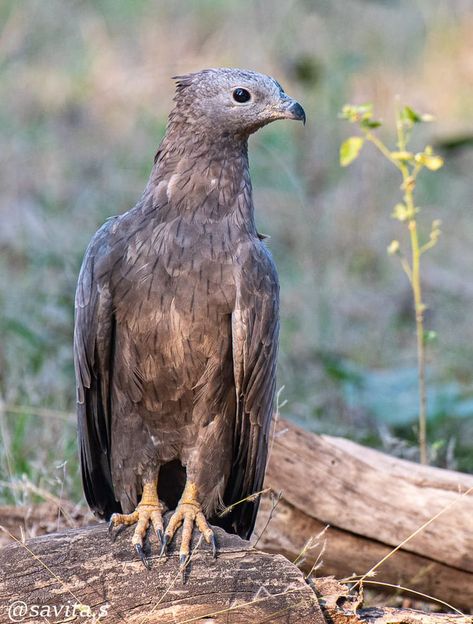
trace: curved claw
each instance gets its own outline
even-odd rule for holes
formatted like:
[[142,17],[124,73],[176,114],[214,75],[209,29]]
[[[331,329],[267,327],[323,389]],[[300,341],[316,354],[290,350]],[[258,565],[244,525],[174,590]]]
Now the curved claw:
[[179,563],[181,574],[181,578],[182,584],[185,584],[186,580],[186,572],[187,566],[190,560],[190,559],[189,555],[183,554],[181,554],[179,558]]
[[157,529],[159,530],[156,530],[156,534],[158,538],[160,544],[162,547],[163,541],[163,535],[164,535],[162,530],[161,529]]
[[116,535],[114,532],[114,527],[113,516],[112,516],[109,521],[108,526],[108,534],[111,542],[114,543],[116,539],[117,536]]
[[141,545],[140,544],[136,544],[135,546],[135,550],[138,555],[140,558],[143,564],[148,570],[151,568],[150,563],[145,554]]
[[112,543],[116,543],[115,542],[117,538],[127,527],[127,525],[121,525],[115,530],[116,526],[114,522],[114,519],[113,514],[109,521],[108,526],[108,534]]
[[126,530],[127,526],[125,525],[120,525],[116,531],[115,532],[109,531],[112,543],[114,543],[119,535]]
[[163,538],[161,541],[161,546],[160,557],[164,555],[166,552],[167,546],[171,540],[171,539],[169,535],[165,533]]

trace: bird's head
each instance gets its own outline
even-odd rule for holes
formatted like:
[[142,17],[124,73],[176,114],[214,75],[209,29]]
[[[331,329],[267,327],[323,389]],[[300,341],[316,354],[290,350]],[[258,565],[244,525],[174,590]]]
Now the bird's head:
[[251,71],[229,68],[207,69],[196,73],[175,77],[177,88],[175,99],[176,105],[175,112],[188,123],[193,124],[197,133],[200,127],[207,133],[248,135],[270,122],[280,119],[293,119],[305,122],[305,112],[299,103],[287,95],[279,83],[269,76]]

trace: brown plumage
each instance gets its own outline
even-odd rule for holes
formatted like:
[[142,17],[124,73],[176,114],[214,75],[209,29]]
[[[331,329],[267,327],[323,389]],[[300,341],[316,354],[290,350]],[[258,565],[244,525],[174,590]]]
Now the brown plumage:
[[175,104],[146,189],[136,206],[125,214],[110,218],[97,232],[87,249],[77,287],[74,349],[78,394],[78,427],[83,484],[87,501],[96,514],[107,519],[114,513],[130,513],[136,508],[146,482],[157,485],[159,500],[174,510],[187,480],[198,494],[190,501],[210,521],[247,538],[254,527],[257,502],[244,502],[221,518],[217,511],[262,489],[274,395],[278,331],[278,280],[273,262],[255,227],[247,151],[248,135],[277,118],[305,119],[303,110],[272,78],[253,72],[231,69],[213,69],[177,78]]

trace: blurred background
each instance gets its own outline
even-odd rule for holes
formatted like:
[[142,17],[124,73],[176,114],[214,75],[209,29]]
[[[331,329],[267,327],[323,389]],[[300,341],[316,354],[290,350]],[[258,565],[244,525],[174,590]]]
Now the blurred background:
[[308,124],[274,123],[251,138],[250,153],[258,228],[266,234],[280,274],[282,294],[282,328],[278,396],[281,415],[317,432],[341,435],[411,459],[417,459],[416,432],[417,406],[415,333],[409,285],[396,258],[386,256],[386,247],[394,237],[403,241],[403,227],[389,216],[400,195],[397,171],[369,146],[351,167],[342,170],[338,163],[338,146],[354,129],[336,116],[345,102],[372,102],[384,125],[379,134],[392,145],[395,96],[419,111],[435,114],[436,122],[418,127],[413,147],[431,143],[447,160],[443,170],[421,176],[417,196],[427,237],[432,219],[443,219],[443,234],[438,246],[423,258],[427,329],[437,331],[438,338],[428,349],[429,393],[429,445],[433,464],[473,472],[473,280],[473,3],[469,0],[202,0],[196,3],[179,0],[2,0],[0,12],[0,503],[19,503],[41,494],[82,502],[76,450],[72,348],[74,290],[82,256],[91,236],[107,217],[132,208],[143,190],[172,105],[173,75],[214,66],[239,66],[271,74],[306,108]]

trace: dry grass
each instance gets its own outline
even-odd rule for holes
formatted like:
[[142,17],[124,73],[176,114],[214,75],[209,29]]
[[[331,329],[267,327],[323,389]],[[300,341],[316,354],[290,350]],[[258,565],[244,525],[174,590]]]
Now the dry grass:
[[[387,583],[379,579],[374,579],[376,572],[389,557],[395,556],[396,552],[443,514],[451,509],[453,504],[445,507],[427,521],[363,575],[353,576],[339,581],[350,586],[349,592],[358,606],[374,604],[385,606],[391,603],[399,603],[402,596],[411,594],[414,598],[414,602],[409,602],[410,607],[425,611],[436,610],[440,607],[447,612],[464,616],[465,614],[454,606],[434,596],[419,592],[415,588]],[[31,557],[74,598],[75,604],[83,604],[79,597],[74,594],[62,579],[59,573],[54,572],[25,542],[26,537],[22,531],[20,537],[16,536],[14,527],[2,525],[2,516],[0,512],[0,531],[12,541],[24,548],[26,557]],[[325,548],[327,526],[318,534],[309,539],[293,563],[299,566],[303,565],[306,555],[310,552],[318,552],[315,562],[306,577],[309,581],[315,580],[318,568],[322,565],[322,558]],[[252,605],[275,598],[281,594],[266,594],[261,597],[258,593],[251,601],[239,603],[234,606],[208,613],[197,617],[179,621],[179,624],[185,624],[205,618],[209,618],[236,610],[240,611]],[[146,613],[141,621],[143,624],[150,619],[176,584],[180,582],[182,571],[179,567],[170,582],[151,609]],[[50,515],[54,515],[55,508],[64,511],[63,502],[55,500],[49,493],[41,492],[40,495],[50,501]],[[391,593],[385,596],[365,592],[366,586],[378,589],[390,589]],[[202,541],[201,536],[186,563],[186,568],[198,552]],[[77,522],[69,515],[63,514],[68,526],[77,526]],[[42,520],[47,514],[42,507],[40,513]],[[462,496],[470,495],[473,488],[469,488]],[[78,524],[84,523],[84,518],[78,515]],[[24,483],[25,489],[31,488],[32,484]],[[52,531],[47,529],[40,532],[48,533]],[[404,606],[405,598],[398,606]],[[272,515],[271,510],[268,521],[270,523]],[[394,596],[391,590],[398,590]],[[294,590],[287,590],[284,594],[289,593]],[[84,603],[84,609],[90,608]],[[65,506],[71,506],[66,501]],[[10,520],[7,514],[5,519]]]

